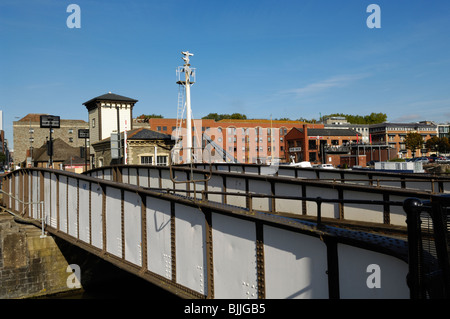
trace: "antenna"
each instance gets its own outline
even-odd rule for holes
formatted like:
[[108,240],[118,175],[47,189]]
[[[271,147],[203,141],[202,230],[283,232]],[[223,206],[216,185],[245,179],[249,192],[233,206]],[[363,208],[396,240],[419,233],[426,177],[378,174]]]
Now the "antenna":
[[[192,159],[192,116],[191,103],[190,88],[195,82],[195,68],[190,68],[190,57],[195,55],[187,51],[181,51],[182,57],[185,63],[183,67],[178,67],[177,72],[178,79],[177,84],[184,86],[185,97],[186,119],[186,147],[187,151],[186,158],[186,163],[191,163]],[[179,131],[181,130],[182,120],[181,118],[177,120],[179,127],[175,128]],[[180,112],[178,112],[177,116],[182,116],[184,112],[183,110],[180,115]],[[177,133],[177,138],[179,137],[179,133]],[[184,73],[184,77],[183,79],[182,73]]]

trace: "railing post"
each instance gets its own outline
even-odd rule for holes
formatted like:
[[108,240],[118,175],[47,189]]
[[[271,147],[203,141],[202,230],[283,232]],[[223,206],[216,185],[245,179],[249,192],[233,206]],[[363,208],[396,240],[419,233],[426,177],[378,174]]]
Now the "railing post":
[[44,230],[45,211],[44,208],[44,201],[42,201],[40,202],[41,212],[41,217],[42,223],[41,234],[40,238],[45,238],[46,236]]
[[446,224],[447,226],[447,217],[444,211],[442,203],[439,202],[439,198],[433,197],[431,203],[432,209],[431,213],[431,217],[433,222],[433,226],[435,242],[436,252],[440,268],[442,272],[443,290],[444,298],[450,298],[450,274],[449,253]]
[[410,295],[411,299],[421,299],[425,297],[425,292],[423,278],[423,254],[421,236],[421,226],[420,215],[423,205],[419,199],[415,198],[409,198],[404,201],[403,207],[407,215],[406,224],[407,222],[408,246],[408,258],[409,272],[407,276],[407,283],[410,289]]
[[317,228],[318,228],[322,227],[321,218],[321,211],[322,199],[321,197],[317,197],[316,204],[317,202]]

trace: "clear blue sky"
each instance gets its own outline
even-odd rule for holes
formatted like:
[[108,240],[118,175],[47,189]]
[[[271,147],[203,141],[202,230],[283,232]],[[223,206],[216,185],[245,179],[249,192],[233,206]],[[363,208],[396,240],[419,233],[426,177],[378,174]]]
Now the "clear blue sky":
[[[193,116],[198,119],[209,113],[243,113],[252,118],[319,118],[320,114],[340,113],[366,115],[375,112],[387,113],[389,121],[406,121],[433,120],[439,122],[450,122],[450,1],[400,0],[225,0],[182,1],[176,0],[109,0],[0,0],[0,107],[4,115],[4,130],[12,144],[12,122],[30,113],[46,113],[60,116],[65,119],[87,119],[88,115],[82,103],[109,91],[140,100],[134,108],[133,115],[156,113],[168,118],[176,117],[178,87],[176,83],[175,68],[183,64],[180,51],[188,50],[196,54],[191,59],[192,66],[197,68],[197,82],[192,89]],[[371,29],[366,26],[367,6],[373,2],[381,7],[381,29]],[[65,23],[70,14],[65,10],[73,2],[81,7],[81,29],[69,29]]]

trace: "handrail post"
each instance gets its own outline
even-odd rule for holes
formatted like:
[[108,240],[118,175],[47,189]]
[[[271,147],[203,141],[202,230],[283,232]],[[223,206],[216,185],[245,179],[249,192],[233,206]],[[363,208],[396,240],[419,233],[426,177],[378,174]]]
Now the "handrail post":
[[441,269],[442,273],[443,289],[444,298],[450,298],[450,274],[449,253],[447,235],[447,230],[446,226],[447,222],[447,217],[444,212],[442,205],[443,204],[439,202],[439,198],[432,198],[431,204],[432,208],[431,212],[431,216],[433,223],[433,228],[434,232],[436,253],[438,258],[439,265]]
[[44,228],[45,211],[44,210],[44,201],[41,201],[40,203],[41,209],[41,213],[42,225],[40,238],[46,238],[47,236],[45,235]]
[[322,227],[321,218],[321,211],[322,199],[321,197],[317,197],[316,204],[317,202],[317,228],[321,228]]
[[407,283],[410,289],[410,295],[411,299],[423,299],[425,296],[423,277],[423,256],[421,236],[421,228],[420,213],[424,204],[419,199],[415,198],[409,198],[404,201],[403,207],[406,213],[407,217],[406,221],[407,225],[408,243],[408,258],[409,272],[407,276]]

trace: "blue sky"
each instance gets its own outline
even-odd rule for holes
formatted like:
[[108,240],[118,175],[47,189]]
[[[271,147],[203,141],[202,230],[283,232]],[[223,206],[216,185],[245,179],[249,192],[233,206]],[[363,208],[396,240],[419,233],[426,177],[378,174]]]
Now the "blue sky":
[[[180,51],[187,50],[194,53],[190,63],[197,69],[197,81],[192,90],[193,117],[198,119],[209,113],[244,113],[250,118],[319,118],[320,114],[340,113],[366,115],[375,112],[387,113],[389,122],[431,120],[442,123],[450,121],[450,1],[400,0],[256,0],[196,0],[190,1],[168,0],[101,1],[97,0],[0,0],[0,103],[7,138],[12,142],[12,122],[30,113],[46,113],[60,116],[65,119],[87,119],[88,114],[82,103],[109,91],[140,100],[134,108],[133,115],[157,113],[167,118],[176,117],[178,87],[174,69],[183,64]],[[373,2],[381,7],[381,29],[371,29],[366,26],[367,6]],[[67,28],[67,7],[73,3],[81,7],[81,29]]]

